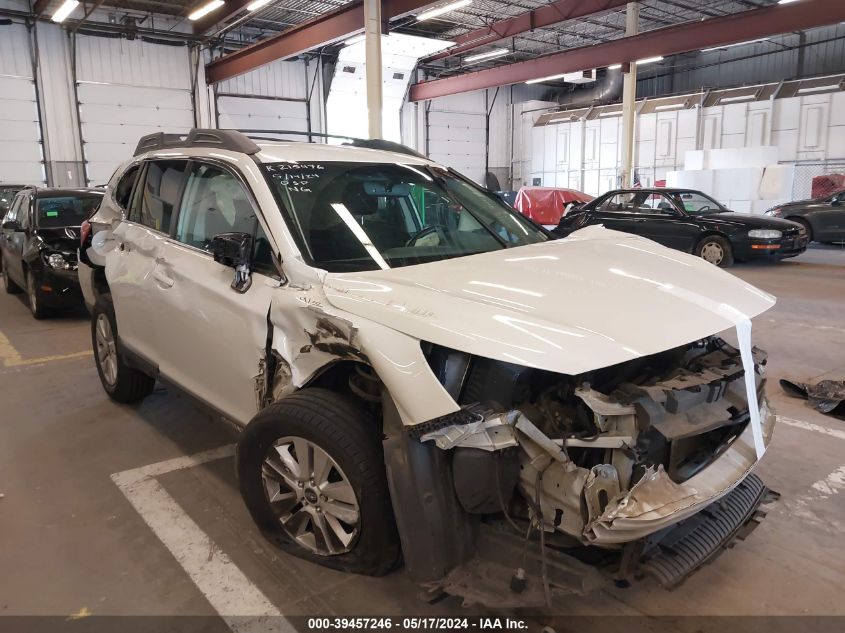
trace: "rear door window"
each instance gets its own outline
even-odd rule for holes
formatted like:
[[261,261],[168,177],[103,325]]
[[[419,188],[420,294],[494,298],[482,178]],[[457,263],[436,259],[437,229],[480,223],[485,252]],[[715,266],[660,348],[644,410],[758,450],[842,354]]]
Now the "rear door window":
[[121,208],[125,210],[129,208],[133,189],[140,173],[140,165],[133,165],[125,172],[118,182],[114,190],[114,199]]
[[177,210],[187,169],[187,161],[181,160],[154,160],[147,163],[142,182],[137,186],[130,213],[130,220],[166,234],[170,233],[173,220]]

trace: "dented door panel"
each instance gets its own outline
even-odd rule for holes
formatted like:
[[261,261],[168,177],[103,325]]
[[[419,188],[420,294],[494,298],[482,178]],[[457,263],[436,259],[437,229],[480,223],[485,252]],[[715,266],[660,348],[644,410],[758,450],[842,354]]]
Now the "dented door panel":
[[126,221],[117,224],[113,232],[114,246],[106,256],[106,276],[111,292],[121,342],[140,355],[154,362],[159,348],[158,335],[153,316],[161,308],[151,303],[155,295],[155,284],[153,276],[157,260],[160,256],[167,238],[162,234],[141,225]]
[[[156,264],[156,275],[168,282],[155,281],[152,300],[156,307],[154,319],[159,335],[159,347],[156,356],[162,374],[239,424],[246,425],[258,410],[255,395],[255,380],[266,345],[267,333],[267,316],[273,295],[278,290],[278,281],[253,271],[251,288],[242,295],[231,288],[235,270],[215,262],[210,254],[168,239]],[[209,339],[208,332],[216,333]]]

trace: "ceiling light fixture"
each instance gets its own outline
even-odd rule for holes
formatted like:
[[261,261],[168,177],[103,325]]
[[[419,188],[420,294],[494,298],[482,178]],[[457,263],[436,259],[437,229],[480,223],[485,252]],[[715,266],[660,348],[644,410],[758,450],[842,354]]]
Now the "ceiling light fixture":
[[827,85],[801,88],[797,91],[797,94],[804,94],[827,91],[841,90],[841,84],[831,84]]
[[472,3],[472,0],[457,0],[457,1],[448,3],[448,4],[440,6],[424,12],[417,15],[417,21],[425,21],[448,13],[457,9],[465,7]]
[[637,66],[658,62],[663,61],[665,57],[659,56],[652,57],[643,59],[636,61]]
[[533,84],[560,79],[564,78],[568,73],[563,73],[555,75],[540,78],[529,80],[524,83],[528,84]]
[[55,11],[51,17],[51,21],[58,23],[62,22],[79,6],[80,2],[77,0],[65,0],[65,2]]
[[505,48],[500,48],[489,51],[469,56],[464,59],[464,63],[470,63],[486,59],[490,59],[503,56],[509,54],[511,51]]
[[257,10],[269,4],[272,0],[255,0],[249,4],[248,4],[246,8],[248,12],[252,12]]
[[752,44],[761,42],[766,41],[766,37],[754,40],[741,42],[719,46],[710,48],[702,49],[701,52],[709,52],[721,50],[729,48]]
[[758,97],[755,93],[750,95],[745,95],[730,97],[723,97],[719,100],[719,104],[726,103],[730,103],[742,101],[754,100]]
[[659,105],[655,107],[655,111],[659,111],[674,110],[681,109],[686,107],[686,103],[677,103],[674,104]]
[[191,12],[188,17],[188,20],[195,21],[201,18],[224,5],[225,4],[224,0],[211,0],[211,1]]
[[608,70],[617,70],[622,68],[622,64],[620,63],[616,63],[618,64],[614,64],[607,67]]
[[778,4],[782,4],[780,5],[786,4],[788,4],[799,1],[797,0],[779,0]]

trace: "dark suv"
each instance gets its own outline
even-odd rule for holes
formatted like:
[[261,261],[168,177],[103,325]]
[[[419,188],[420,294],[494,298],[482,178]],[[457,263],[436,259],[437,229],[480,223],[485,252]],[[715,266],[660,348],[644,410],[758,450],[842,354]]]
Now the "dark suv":
[[102,199],[103,191],[83,189],[56,189],[28,187],[17,193],[3,219],[0,237],[0,260],[6,292],[11,294],[26,289],[29,306],[36,320],[48,316],[51,309],[82,304],[77,273],[77,250],[80,226],[98,207]]

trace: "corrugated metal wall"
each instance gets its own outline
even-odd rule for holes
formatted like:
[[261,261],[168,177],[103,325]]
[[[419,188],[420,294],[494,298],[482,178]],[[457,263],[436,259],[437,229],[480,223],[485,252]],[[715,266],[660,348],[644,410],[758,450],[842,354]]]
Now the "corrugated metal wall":
[[43,153],[36,88],[33,78],[30,39],[27,27],[23,23],[0,24],[0,181],[28,184],[42,183],[46,180],[43,161]]
[[132,41],[121,38],[96,37],[81,35],[77,37],[76,52],[77,68],[76,72],[77,80],[122,85],[180,89],[190,88],[191,84],[188,50],[186,46],[172,46],[150,43],[137,39]]
[[296,99],[306,99],[307,93],[305,67],[305,62],[301,60],[292,61],[276,61],[250,72],[217,84],[217,92],[222,93]]
[[[845,72],[845,24],[806,31],[805,47],[799,51],[796,47],[802,42],[798,33],[771,38],[767,41],[708,52],[697,52],[676,57],[677,65],[668,71],[662,67],[641,68],[638,86],[638,98],[694,91],[704,87],[725,87],[756,84],[805,77]],[[701,66],[688,70],[683,69],[690,66]]]

